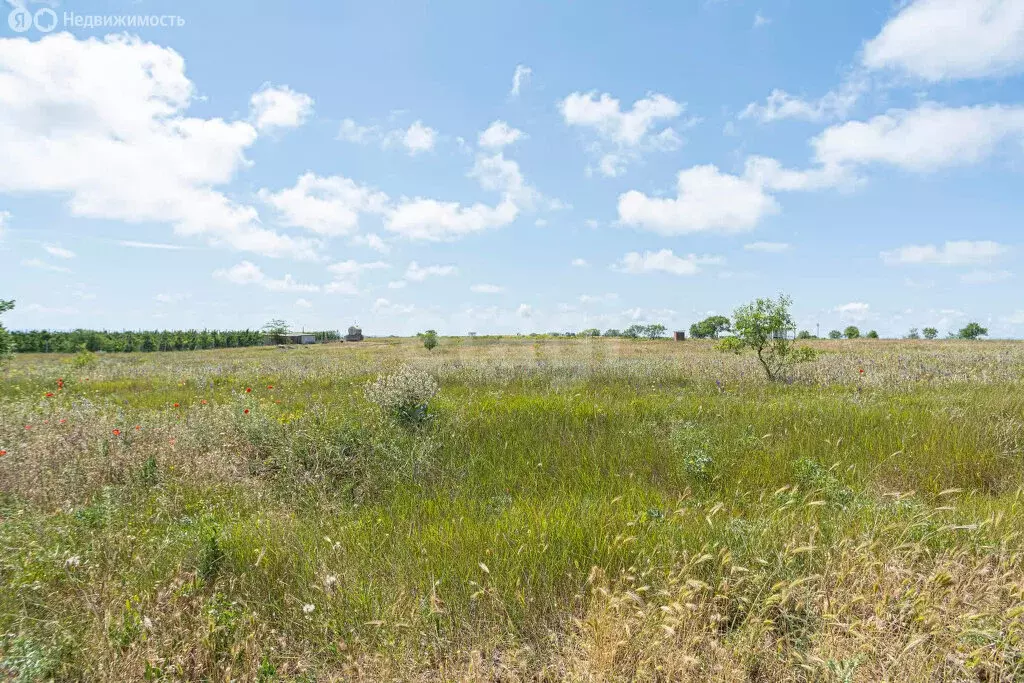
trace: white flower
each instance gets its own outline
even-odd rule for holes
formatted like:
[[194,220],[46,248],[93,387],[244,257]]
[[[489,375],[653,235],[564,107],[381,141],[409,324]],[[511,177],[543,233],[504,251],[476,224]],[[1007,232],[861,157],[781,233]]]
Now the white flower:
[[67,558],[64,565],[68,568],[77,568],[81,563],[81,559],[79,555],[75,555]]
[[148,630],[152,630],[153,628],[153,624],[150,618],[147,616],[148,617],[144,617],[143,622],[144,627]]
[[325,588],[329,590],[334,588],[337,582],[337,576],[333,575],[329,575],[324,578],[323,584],[324,583]]
[[315,610],[315,605],[311,604],[304,604],[302,608],[304,614],[312,614]]

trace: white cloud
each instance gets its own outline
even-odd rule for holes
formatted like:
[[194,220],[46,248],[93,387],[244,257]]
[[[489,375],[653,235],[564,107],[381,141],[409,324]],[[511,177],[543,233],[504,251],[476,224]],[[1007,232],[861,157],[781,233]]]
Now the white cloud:
[[1000,321],[1005,324],[1018,325],[1024,325],[1024,310],[1018,310],[1010,314],[1002,317],[1001,316]]
[[524,137],[524,133],[520,130],[510,126],[504,121],[500,120],[496,120],[484,131],[479,135],[478,144],[482,147],[493,149],[501,149],[511,144]]
[[768,123],[785,119],[795,119],[816,122],[845,117],[852,107],[856,104],[866,87],[865,80],[848,80],[838,91],[830,91],[817,100],[809,100],[793,95],[781,89],[774,89],[766,99],[764,103],[752,102],[738,115],[740,119],[752,118],[762,123]]
[[161,243],[142,242],[129,240],[120,240],[116,243],[120,246],[131,248],[167,250],[183,250],[187,248],[180,245]]
[[574,267],[586,267],[590,265],[585,259],[581,258],[577,258],[572,260],[571,265]]
[[59,258],[68,259],[75,258],[76,254],[70,250],[54,244],[44,244],[43,249],[51,255]]
[[281,279],[267,278],[260,267],[248,261],[243,261],[228,269],[218,269],[212,274],[215,278],[239,285],[257,285],[269,291],[276,292],[315,292],[321,290],[318,285],[298,283],[289,273]]
[[615,177],[623,173],[628,163],[638,158],[643,150],[670,151],[676,149],[683,143],[675,129],[666,128],[652,134],[659,122],[678,118],[684,111],[685,106],[662,94],[653,93],[642,99],[636,101],[628,111],[623,111],[619,100],[606,93],[599,95],[595,92],[584,93],[573,92],[558,104],[566,125],[585,128],[595,132],[600,142],[612,148],[603,150],[601,144],[593,146],[599,155],[597,170],[604,176]]
[[257,194],[261,200],[274,208],[279,214],[283,225],[303,228],[324,236],[348,235],[357,230],[360,214],[381,214],[387,210],[388,196],[382,192],[361,185],[350,179],[339,176],[322,177],[308,171],[300,177],[295,186],[275,193],[263,188]]
[[0,211],[0,241],[2,241],[3,237],[12,215],[9,211]]
[[406,287],[408,283],[404,280],[398,280],[396,281],[392,281],[388,283],[387,287],[390,289],[401,289]]
[[168,223],[180,235],[205,237],[210,243],[270,255],[316,259],[318,245],[310,240],[289,237],[261,227],[255,208],[235,203],[214,187],[230,183],[238,171],[248,165],[244,152],[257,138],[257,130],[247,122],[188,117],[184,113],[194,98],[194,86],[184,73],[184,59],[175,51],[125,35],[78,40],[69,33],[57,33],[36,40],[0,39],[0,68],[4,81],[0,96],[0,191],[66,194],[72,215],[139,223]]
[[877,69],[890,68],[932,82],[954,79],[992,77],[1024,72],[1024,4],[1018,0],[916,0],[903,5],[898,14],[884,25],[878,36],[866,43],[863,52],[863,62],[867,67]]
[[299,298],[295,301],[295,305],[301,308],[305,308],[307,309],[312,308],[313,304],[308,300],[303,298]]
[[505,291],[504,287],[490,284],[478,284],[470,286],[470,290],[475,293],[492,294],[501,293]]
[[181,302],[189,298],[191,296],[186,293],[161,293],[154,296],[154,300],[159,303],[168,304],[172,304]]
[[390,268],[390,264],[380,261],[360,263],[352,259],[328,265],[327,270],[333,275],[333,281],[324,287],[324,292],[337,294],[354,295],[361,293],[357,282],[363,273],[374,270],[380,270]]
[[759,10],[755,15],[753,26],[754,29],[769,25],[771,23],[771,19],[765,17]]
[[56,272],[68,273],[72,272],[69,268],[53,265],[43,261],[40,259],[32,258],[34,259],[28,259],[21,261],[22,265],[29,267]]
[[385,136],[384,145],[388,146],[399,144],[405,147],[410,156],[433,149],[437,138],[437,131],[417,120],[406,129],[394,131]]
[[390,253],[390,246],[378,235],[374,233],[354,236],[351,241],[353,245],[364,246],[384,254]]
[[1024,106],[1006,106],[998,105],[949,108],[929,103],[912,110],[893,110],[864,122],[853,121],[830,127],[812,140],[817,160],[826,167],[859,164],[886,163],[911,171],[923,172],[934,171],[942,168],[976,163],[988,157],[1008,138],[1014,138],[1019,142],[1024,140]]
[[415,311],[415,305],[409,305],[395,304],[385,298],[378,298],[373,305],[373,311],[378,314],[388,316],[399,316],[397,315],[407,316]]
[[625,224],[645,228],[664,235],[676,235],[706,231],[718,231],[728,233],[752,230],[762,217],[779,212],[779,205],[758,182],[741,177],[720,172],[715,165],[703,165],[681,171],[677,178],[677,197],[673,199],[650,197],[634,189],[619,196],[618,204],[619,220]]
[[790,249],[790,245],[787,243],[758,241],[760,242],[746,243],[743,248],[748,251],[752,251],[768,253],[781,253]]
[[1009,251],[1008,247],[993,241],[948,241],[943,246],[929,245],[909,245],[890,251],[881,252],[880,256],[884,262],[890,265],[929,264],[952,266],[977,265],[990,263]]
[[420,282],[425,280],[429,277],[442,277],[455,274],[457,271],[456,267],[452,265],[434,265],[422,267],[414,260],[409,265],[405,273],[405,279],[411,281]]
[[694,275],[700,273],[702,265],[713,265],[721,263],[721,258],[689,254],[684,257],[676,256],[670,249],[663,249],[657,252],[646,251],[642,254],[635,252],[630,252],[625,255],[620,263],[616,264],[615,269],[632,274],[642,274],[658,272],[663,272],[678,275]]
[[250,102],[253,120],[256,128],[261,131],[269,130],[277,128],[292,128],[300,126],[312,115],[314,100],[306,94],[297,92],[286,86],[273,86],[266,83],[259,91],[252,95]]
[[358,144],[367,144],[380,138],[379,129],[375,126],[361,126],[350,118],[346,118],[342,122],[339,129],[338,139]]
[[525,303],[520,305],[517,309],[516,313],[519,317],[524,318],[528,318],[532,317],[533,313],[533,307]]
[[841,321],[860,322],[867,320],[870,316],[870,305],[862,302],[852,302],[834,307],[833,312],[839,313]]
[[603,295],[588,295],[586,294],[579,296],[579,301],[584,304],[597,303],[611,303],[618,300],[618,295],[615,293],[608,293]]
[[511,97],[519,97],[522,87],[529,83],[533,70],[529,67],[521,64],[516,66],[513,76],[511,89],[509,93]]
[[1005,270],[994,271],[986,270],[975,270],[964,274],[960,276],[960,281],[965,284],[992,284],[1005,281],[1013,278],[1013,274]]

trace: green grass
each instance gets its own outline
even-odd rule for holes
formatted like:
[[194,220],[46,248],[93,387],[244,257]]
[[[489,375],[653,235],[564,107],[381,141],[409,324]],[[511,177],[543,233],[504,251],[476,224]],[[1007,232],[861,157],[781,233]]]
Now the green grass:
[[[821,342],[822,358],[798,369],[791,384],[767,384],[749,356],[723,355],[700,343],[546,340],[446,340],[430,354],[411,339],[290,350],[259,349],[99,357],[81,368],[55,356],[18,356],[0,379],[0,626],[0,671],[17,680],[345,680],[519,680],[1014,680],[1024,675],[1020,494],[1024,469],[1024,345],[1012,343]],[[366,382],[407,363],[434,376],[442,387],[422,425],[398,424],[363,398]]]

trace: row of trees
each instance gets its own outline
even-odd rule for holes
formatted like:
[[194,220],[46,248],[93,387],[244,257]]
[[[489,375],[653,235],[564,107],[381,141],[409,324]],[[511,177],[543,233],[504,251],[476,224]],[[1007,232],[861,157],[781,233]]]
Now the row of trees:
[[[580,332],[579,336],[601,337],[637,339],[641,338],[654,339],[664,336],[667,330],[666,326],[659,323],[653,324],[635,324],[628,327],[623,330],[615,329],[608,329],[603,332],[596,328],[590,328]],[[577,336],[572,333],[567,333],[564,335],[556,335],[557,336]]]
[[53,332],[45,330],[10,332],[16,351],[39,353],[72,353],[82,350],[112,352],[143,352],[192,350],[256,346],[265,344],[268,338],[263,332],[250,330],[232,331],[187,330],[183,331],[138,331],[122,332],[100,331],[79,329],[67,332]]

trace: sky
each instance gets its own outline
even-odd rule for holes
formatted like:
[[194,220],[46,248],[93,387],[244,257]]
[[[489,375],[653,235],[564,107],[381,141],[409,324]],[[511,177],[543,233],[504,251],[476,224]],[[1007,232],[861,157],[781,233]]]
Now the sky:
[[369,335],[408,334],[429,328],[445,334],[571,331],[659,322],[674,330],[760,297],[787,293],[799,327],[823,334],[850,324],[891,337],[932,325],[944,333],[978,320],[996,337],[1024,337],[1024,0],[681,0],[645,3],[526,0],[519,2],[140,0],[3,0],[0,21],[0,297],[18,302],[3,322],[12,329],[238,329],[282,317],[296,330],[361,328]]

